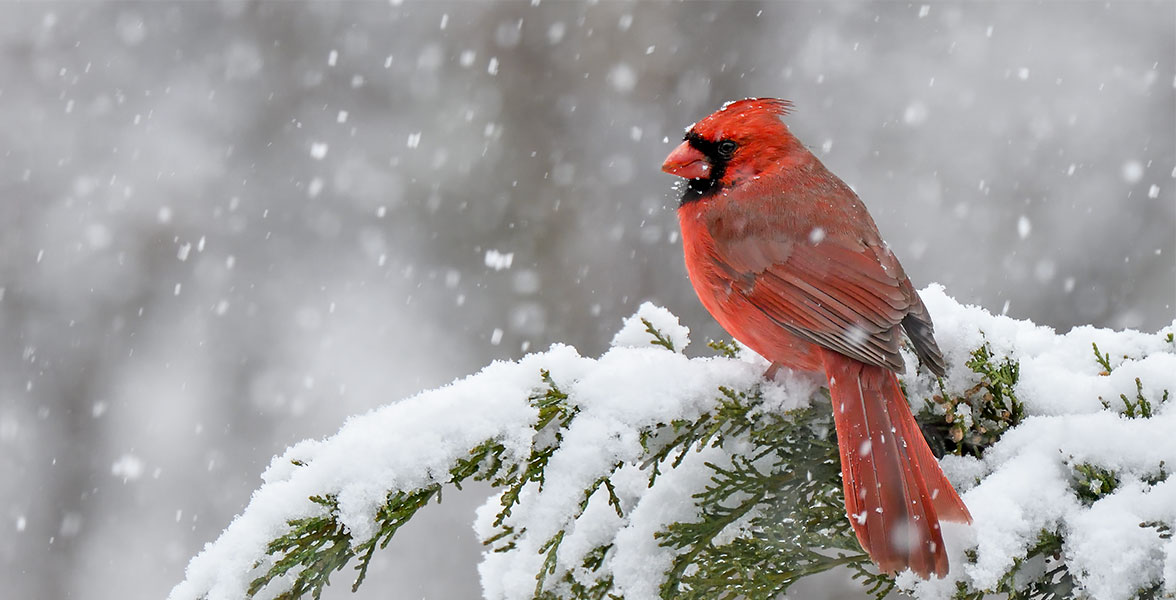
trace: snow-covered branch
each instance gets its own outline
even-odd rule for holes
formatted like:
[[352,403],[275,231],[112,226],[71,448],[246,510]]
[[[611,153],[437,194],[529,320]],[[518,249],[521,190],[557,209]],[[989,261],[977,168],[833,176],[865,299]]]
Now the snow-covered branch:
[[[687,358],[688,332],[669,312],[646,304],[624,325],[603,357],[587,359],[568,346],[489,366],[474,376],[352,419],[329,440],[301,442],[274,460],[245,511],[189,565],[186,579],[172,591],[171,600],[316,596],[332,572],[350,564],[365,569],[369,557],[444,486],[487,479],[500,491],[478,511],[474,528],[489,547],[480,568],[485,598],[715,597],[736,584],[748,598],[772,598],[803,576],[845,564],[875,596],[885,594],[896,581],[873,571],[844,519],[837,456],[821,381],[798,373],[763,381],[764,361],[743,350],[739,356]],[[947,579],[924,582],[900,573],[896,583],[922,598],[974,597],[1015,591],[1045,598],[1078,587],[1093,597],[1111,599],[1176,592],[1176,481],[1167,475],[1176,465],[1176,413],[1168,391],[1176,389],[1176,351],[1171,326],[1158,333],[1078,328],[1066,334],[960,305],[933,286],[922,292],[950,368],[942,381],[918,369],[911,353],[903,383],[932,446],[948,452],[941,463],[975,516],[973,526],[944,524],[952,570]]]

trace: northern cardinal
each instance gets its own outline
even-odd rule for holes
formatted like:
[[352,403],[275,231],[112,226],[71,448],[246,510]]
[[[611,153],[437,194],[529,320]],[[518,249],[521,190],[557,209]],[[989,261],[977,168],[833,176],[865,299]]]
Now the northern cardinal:
[[905,369],[898,347],[904,329],[921,363],[942,377],[946,366],[933,335],[933,324],[924,305],[860,199],[793,136],[782,120],[792,107],[788,101],[764,98],[735,101],[693,125],[662,165],[662,171],[688,179],[678,211],[688,275],[703,305],[729,334],[772,362],[771,375],[779,367],[824,372],[828,377],[842,469],[846,511],[860,544],[884,573],[908,568],[923,578],[942,577],[949,571],[939,521],[972,522],[967,508],[942,471],[900,391],[895,372]]

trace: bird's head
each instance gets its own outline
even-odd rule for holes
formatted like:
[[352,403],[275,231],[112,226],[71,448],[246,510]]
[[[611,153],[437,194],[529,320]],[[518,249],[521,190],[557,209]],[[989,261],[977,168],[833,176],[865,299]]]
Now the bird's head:
[[704,199],[763,174],[786,169],[810,155],[789,131],[782,119],[792,107],[788,101],[770,98],[750,98],[729,103],[689,128],[682,143],[668,156],[662,166],[662,171],[687,179],[688,183],[681,204]]

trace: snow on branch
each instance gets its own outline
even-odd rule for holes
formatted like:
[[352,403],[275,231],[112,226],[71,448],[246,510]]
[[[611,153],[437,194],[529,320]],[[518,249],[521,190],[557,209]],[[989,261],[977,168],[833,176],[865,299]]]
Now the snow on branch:
[[934,286],[922,291],[949,367],[948,378],[934,378],[908,353],[903,385],[929,441],[975,517],[972,526],[943,524],[952,570],[945,580],[878,574],[856,542],[844,513],[837,450],[823,381],[793,373],[765,382],[763,360],[725,341],[710,344],[719,356],[688,358],[689,332],[668,311],[646,304],[627,321],[604,356],[586,359],[567,346],[492,365],[465,379],[352,419],[331,439],[298,443],[273,461],[246,510],[192,561],[170,600],[317,597],[332,575],[348,566],[354,587],[360,584],[372,553],[394,541],[396,530],[449,485],[487,480],[499,491],[478,511],[474,527],[488,548],[479,567],[485,598],[721,598],[737,589],[742,598],[775,598],[801,577],[843,566],[878,599],[898,585],[920,598],[978,599],[995,594],[1057,599],[1077,594],[1111,600],[1176,594],[1176,480],[1168,476],[1176,466],[1176,346],[1171,325],[1157,334],[1080,327],[1066,334],[960,305]]

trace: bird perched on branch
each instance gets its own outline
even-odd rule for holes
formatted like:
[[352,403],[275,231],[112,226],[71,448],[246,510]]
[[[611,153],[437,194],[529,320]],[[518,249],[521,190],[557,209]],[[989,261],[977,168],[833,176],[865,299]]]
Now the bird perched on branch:
[[894,375],[905,367],[898,347],[904,330],[923,366],[942,376],[946,366],[935,340],[931,318],[897,258],[883,240],[863,202],[792,135],[783,120],[792,106],[784,100],[761,98],[732,102],[692,126],[661,167],[665,172],[688,179],[678,211],[688,275],[702,303],[727,332],[772,362],[771,375],[778,367],[823,372],[828,376],[841,461],[847,514],[860,543],[883,572],[910,569],[923,578],[946,575],[949,567],[940,529],[940,521],[971,522],[970,514],[925,441]]

